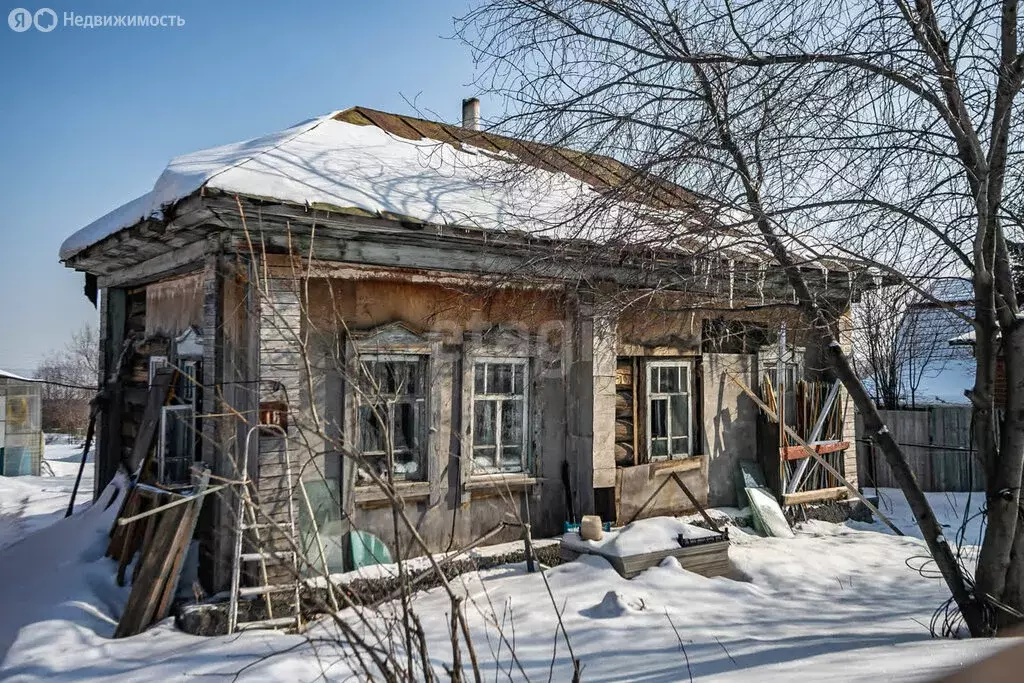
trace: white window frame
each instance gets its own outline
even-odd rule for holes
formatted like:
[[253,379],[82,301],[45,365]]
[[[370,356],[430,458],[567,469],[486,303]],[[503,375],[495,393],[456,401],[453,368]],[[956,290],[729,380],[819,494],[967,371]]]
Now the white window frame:
[[353,384],[350,398],[353,402],[355,411],[353,424],[355,430],[353,444],[360,454],[372,459],[387,457],[386,451],[379,452],[373,451],[363,454],[361,448],[362,441],[361,424],[359,417],[360,408],[371,403],[358,386],[358,382],[365,380],[363,364],[377,362],[396,362],[416,364],[422,370],[420,380],[422,384],[421,394],[415,401],[422,404],[421,421],[419,428],[419,436],[420,451],[417,455],[420,465],[420,470],[414,477],[398,476],[398,472],[391,472],[396,481],[411,482],[428,482],[430,475],[429,468],[430,448],[429,443],[431,354],[416,352],[414,353],[359,353],[355,360],[355,369],[358,379]]
[[[191,416],[188,422],[188,427],[194,445],[195,438],[196,412],[194,405],[190,403],[164,406],[161,411],[158,454],[157,463],[157,481],[161,483],[175,486],[191,484],[191,481],[168,482],[166,478],[166,447],[165,438],[169,412],[190,412]],[[195,462],[196,449],[193,444],[190,464]],[[179,459],[184,456],[179,456],[174,459]]]
[[[645,437],[648,461],[660,461],[693,457],[695,452],[693,441],[694,406],[694,360],[674,360],[647,361],[645,371],[645,395],[646,429]],[[672,439],[682,435],[673,436],[670,398],[684,393],[687,397],[687,450],[685,454],[672,452]],[[667,455],[654,456],[652,445],[652,400],[665,399],[668,403],[666,415],[668,431]],[[684,368],[686,372],[686,381],[685,392],[667,393],[653,391],[652,375],[655,368]]]
[[148,384],[151,389],[153,385],[156,377],[158,369],[170,366],[169,357],[165,355],[155,355],[149,357],[148,368]]
[[[471,466],[471,476],[492,476],[496,474],[527,475],[530,471],[531,455],[530,451],[531,405],[530,387],[531,381],[529,357],[475,356],[470,359],[471,369],[469,374],[470,388],[469,420],[470,424],[469,434],[470,438],[469,455]],[[519,366],[523,368],[523,392],[522,396],[523,408],[522,439],[520,446],[520,468],[515,470],[506,469],[502,466],[501,419],[501,404],[516,394],[477,394],[475,381],[477,366],[489,364]],[[495,418],[495,467],[490,471],[477,466],[475,457],[476,447],[475,439],[476,431],[476,400],[494,400],[499,402]]]
[[198,395],[197,389],[201,379],[198,375],[199,369],[199,362],[195,360],[182,360],[178,366],[180,387],[178,392],[180,400],[189,405],[196,406]]

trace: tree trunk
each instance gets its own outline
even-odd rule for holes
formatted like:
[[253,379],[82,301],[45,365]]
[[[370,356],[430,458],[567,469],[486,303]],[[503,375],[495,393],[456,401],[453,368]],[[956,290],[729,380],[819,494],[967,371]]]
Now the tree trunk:
[[[1004,583],[1002,592],[998,596],[1001,602],[1019,613],[1024,613],[1024,524],[1019,523],[1020,488],[1024,479],[1024,325],[1018,322],[1015,326],[1004,331],[1002,348],[1006,378],[1006,403],[1001,435],[999,471],[999,489],[989,485],[989,520],[990,530],[997,523],[993,516],[994,500],[1003,514],[1012,519],[1014,530],[1012,541],[1012,550],[1003,568]],[[1000,609],[997,620],[1000,627],[1020,623],[1020,617]],[[982,570],[981,558],[979,558],[979,574]]]
[[981,606],[967,589],[961,569],[946,540],[942,530],[900,447],[885,425],[877,408],[858,377],[832,330],[827,316],[813,296],[800,269],[775,231],[762,202],[761,196],[743,151],[734,139],[724,110],[720,107],[705,68],[693,64],[694,72],[704,96],[704,102],[715,123],[722,146],[732,157],[744,188],[748,209],[769,250],[784,270],[801,309],[811,321],[819,343],[838,378],[849,393],[857,409],[861,412],[865,429],[881,450],[909,504],[931,555],[946,583],[972,636],[992,635],[992,629],[986,624]]
[[862,416],[865,431],[877,444],[907,500],[931,554],[964,618],[966,625],[973,636],[986,636],[993,634],[985,620],[982,607],[967,589],[960,567],[926,498],[894,437],[885,425],[877,408],[853,370],[848,360],[833,335],[822,332],[822,340],[832,352],[828,354],[831,365]]

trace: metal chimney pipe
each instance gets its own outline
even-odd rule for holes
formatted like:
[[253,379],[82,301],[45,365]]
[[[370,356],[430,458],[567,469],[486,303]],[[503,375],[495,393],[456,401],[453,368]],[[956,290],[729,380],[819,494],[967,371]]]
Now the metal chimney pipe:
[[462,106],[462,127],[471,130],[480,130],[480,102],[478,98],[471,98],[463,99]]

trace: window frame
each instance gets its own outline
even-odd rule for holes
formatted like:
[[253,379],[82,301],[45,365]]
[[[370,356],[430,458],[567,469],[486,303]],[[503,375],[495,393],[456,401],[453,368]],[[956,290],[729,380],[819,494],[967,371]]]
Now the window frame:
[[[467,416],[469,421],[469,445],[470,477],[511,476],[531,476],[532,460],[530,430],[532,426],[531,414],[532,408],[530,386],[532,381],[531,372],[531,358],[522,356],[510,356],[476,355],[465,359],[470,366],[468,375],[469,387],[469,412]],[[522,405],[523,417],[521,429],[522,439],[520,445],[520,468],[515,470],[506,469],[500,464],[502,460],[501,455],[504,444],[501,443],[501,406],[504,401],[517,398],[518,394],[509,394],[477,393],[475,380],[477,366],[490,364],[519,366],[523,368],[523,380]],[[495,465],[492,471],[482,470],[476,463],[476,404],[478,400],[498,400],[498,409],[495,415]]]
[[189,412],[187,427],[192,438],[188,441],[191,445],[191,458],[187,455],[173,457],[169,460],[184,460],[190,464],[189,469],[195,461],[197,451],[195,442],[196,430],[196,406],[192,402],[167,405],[163,406],[161,410],[159,438],[158,442],[157,473],[157,481],[164,485],[174,487],[191,485],[191,475],[187,481],[167,481],[167,447],[166,438],[168,415],[173,412]]
[[[353,407],[353,430],[351,442],[354,449],[363,457],[368,459],[387,458],[387,451],[371,451],[364,453],[362,449],[363,436],[359,409],[373,404],[358,383],[366,378],[364,364],[377,362],[414,364],[419,375],[421,391],[413,403],[420,403],[420,423],[417,427],[419,447],[419,452],[414,456],[420,463],[419,471],[413,479],[392,469],[392,477],[395,482],[414,484],[430,482],[430,464],[431,450],[429,441],[430,435],[430,400],[431,354],[417,350],[404,353],[398,352],[358,353],[353,360],[354,370],[358,379],[349,383],[348,397]],[[394,430],[394,412],[390,411],[388,429]],[[373,484],[360,484],[357,475],[354,482],[355,487],[369,487]],[[393,402],[387,401],[386,405],[391,406]],[[395,456],[399,452],[396,447]]]
[[148,387],[152,389],[156,376],[157,372],[159,369],[171,366],[169,355],[151,355],[148,360],[148,370],[147,374],[148,378]]
[[[695,361],[691,359],[662,359],[645,362],[644,379],[645,442],[647,461],[654,462],[685,459],[695,457],[696,451],[693,439],[695,416]],[[685,454],[672,452],[672,440],[681,436],[673,433],[670,402],[672,396],[685,395],[687,399],[687,449]],[[653,455],[653,418],[652,401],[663,399],[669,403],[666,415],[668,432],[667,443],[667,455]],[[667,368],[685,369],[686,373],[685,391],[669,392],[653,391],[653,380],[654,369]]]

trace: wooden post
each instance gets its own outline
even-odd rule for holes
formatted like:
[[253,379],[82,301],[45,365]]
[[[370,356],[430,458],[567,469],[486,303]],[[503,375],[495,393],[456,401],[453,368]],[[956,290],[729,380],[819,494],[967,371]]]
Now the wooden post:
[[[116,377],[108,397],[107,409],[99,426],[98,447],[95,461],[93,501],[95,501],[116,473],[122,457],[121,427],[124,397],[121,383]],[[116,367],[124,343],[127,317],[127,291],[120,288],[108,288],[103,291],[101,302],[101,330],[102,342],[100,387],[102,387]]]

